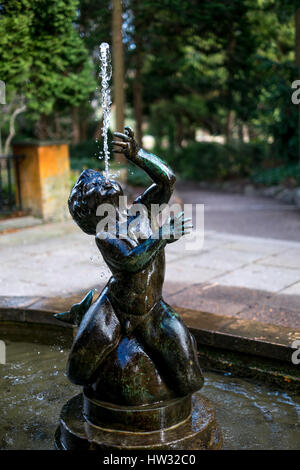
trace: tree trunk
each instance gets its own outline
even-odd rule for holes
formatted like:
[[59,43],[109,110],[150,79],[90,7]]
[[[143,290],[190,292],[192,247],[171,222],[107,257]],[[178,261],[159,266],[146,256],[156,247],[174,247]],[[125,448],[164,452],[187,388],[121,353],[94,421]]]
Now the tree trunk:
[[136,129],[136,139],[139,146],[142,147],[142,133],[143,111],[143,100],[142,79],[141,75],[142,63],[141,51],[139,50],[137,45],[136,58],[136,68],[134,81],[133,86],[134,113],[135,117]]
[[143,54],[142,44],[143,26],[141,23],[139,12],[139,2],[135,0],[132,4],[133,13],[134,17],[134,31],[135,55],[134,59],[135,65],[135,74],[133,84],[133,99],[134,111],[136,134],[136,139],[139,146],[142,147],[142,135],[143,113],[143,97],[142,76]]
[[229,110],[228,115],[227,113],[226,127],[225,131],[226,141],[228,143],[232,140],[234,123],[234,112],[233,110]]
[[248,127],[248,132],[249,142],[255,140],[257,136],[257,133],[255,129],[251,126]]
[[[298,68],[298,79],[300,79],[300,7],[296,9],[295,16],[295,54],[296,64]],[[296,105],[298,106],[298,156],[299,166],[300,164],[300,105]]]
[[177,117],[176,120],[176,143],[177,147],[182,148],[183,134],[183,126],[182,119],[179,117]]
[[170,123],[168,127],[168,150],[170,153],[170,155],[174,155],[175,151],[175,123],[172,121],[170,121]]
[[78,107],[73,107],[72,114],[72,144],[75,145],[79,143],[80,139],[80,135],[79,116],[79,111]]
[[227,51],[226,60],[226,66],[228,74],[227,89],[227,106],[228,112],[227,116],[225,132],[226,142],[229,143],[232,139],[233,135],[234,119],[234,112],[232,108],[233,103],[232,84],[233,79],[232,62],[234,56],[236,43],[234,37],[232,37],[229,43]]
[[61,132],[60,119],[58,115],[59,114],[55,114],[54,120],[55,122],[55,137],[58,141],[61,137]]
[[26,110],[26,106],[25,104],[20,107],[16,109],[15,109],[10,118],[9,133],[9,134],[5,142],[4,149],[4,155],[8,155],[11,143],[12,140],[15,134],[15,121],[18,115],[22,113]]
[[94,134],[94,138],[96,141],[100,141],[102,138],[102,131],[103,123],[103,119],[102,119],[98,122],[97,127]]
[[38,139],[41,140],[46,140],[49,138],[48,127],[48,116],[44,114],[42,114],[39,119],[38,123],[37,124],[37,129]]
[[240,142],[244,142],[243,126],[244,125],[240,122],[239,121],[237,126],[238,128],[238,138]]
[[[122,0],[113,0],[112,34],[113,56],[113,92],[115,108],[115,130],[119,132],[124,132],[124,106],[125,102],[124,83],[124,64],[122,28]],[[123,163],[126,161],[124,156],[120,154],[116,154],[115,157],[116,161]]]
[[87,132],[88,120],[86,115],[85,118],[80,120],[80,141],[83,141],[87,140]]
[[249,130],[247,125],[245,124],[243,124],[242,127],[243,138],[243,142],[249,143],[250,140],[249,135]]

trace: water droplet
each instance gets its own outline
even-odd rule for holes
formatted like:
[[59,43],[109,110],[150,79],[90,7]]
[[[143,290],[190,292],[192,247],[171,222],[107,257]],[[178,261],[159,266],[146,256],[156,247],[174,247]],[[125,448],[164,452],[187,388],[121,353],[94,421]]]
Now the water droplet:
[[44,397],[42,393],[38,393],[36,397],[38,401],[39,400],[40,401],[44,399]]

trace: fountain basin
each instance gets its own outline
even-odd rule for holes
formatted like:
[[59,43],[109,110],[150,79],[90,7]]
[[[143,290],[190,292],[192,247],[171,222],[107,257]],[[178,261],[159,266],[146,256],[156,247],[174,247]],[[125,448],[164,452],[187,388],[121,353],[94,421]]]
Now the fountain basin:
[[[22,331],[26,330],[26,324],[15,322],[14,327],[17,341],[12,338],[6,341],[7,347],[7,363],[0,366],[1,375],[0,390],[0,404],[3,411],[0,426],[0,449],[52,449],[54,436],[62,406],[72,396],[78,395],[80,388],[69,383],[65,374],[65,368],[71,337],[64,343],[62,337],[70,335],[69,329],[61,328],[61,337],[49,338],[46,333],[48,328],[44,325],[45,340],[49,344],[41,344],[41,333],[38,340],[33,336],[22,342]],[[212,402],[216,411],[216,416],[223,435],[223,448],[228,449],[300,449],[300,436],[299,422],[300,414],[300,396],[296,392],[280,390],[271,386],[267,386],[219,372],[205,371],[205,384],[200,394]],[[3,333],[0,323],[0,337],[5,340]],[[40,331],[35,324],[36,331]]]

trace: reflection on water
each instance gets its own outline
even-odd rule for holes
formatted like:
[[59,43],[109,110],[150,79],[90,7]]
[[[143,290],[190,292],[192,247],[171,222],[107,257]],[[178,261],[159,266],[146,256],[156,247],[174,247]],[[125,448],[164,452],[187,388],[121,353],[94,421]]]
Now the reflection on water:
[[[7,365],[0,365],[1,380],[0,385],[0,449],[53,449],[53,437],[61,408],[66,401],[81,389],[69,383],[65,375],[65,366],[68,352],[60,347],[28,343],[9,343],[7,347]],[[300,397],[291,393],[287,393],[211,372],[207,372],[205,385],[202,391],[215,405],[218,420],[223,432],[225,449],[300,449]]]

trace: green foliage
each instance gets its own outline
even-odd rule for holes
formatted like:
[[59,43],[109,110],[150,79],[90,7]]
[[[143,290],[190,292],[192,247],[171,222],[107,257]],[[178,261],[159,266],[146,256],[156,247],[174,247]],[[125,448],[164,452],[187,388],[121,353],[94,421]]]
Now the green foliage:
[[253,183],[267,186],[282,185],[292,186],[292,187],[300,185],[300,167],[297,165],[289,165],[287,166],[282,166],[274,168],[262,169],[258,171],[252,173],[251,178]]
[[93,66],[83,42],[74,26],[73,21],[77,15],[78,0],[38,0],[34,1],[24,0],[11,0],[2,5],[1,11],[0,32],[1,39],[0,50],[0,78],[7,83],[8,99],[14,93],[25,95],[28,109],[33,119],[37,119],[42,114],[49,115],[53,110],[73,106],[77,106],[83,101],[87,100],[96,85],[93,72]]
[[98,143],[94,140],[86,140],[88,141],[83,141],[75,145],[70,145],[69,149],[70,151],[70,158],[71,170],[79,172],[83,171],[85,169],[90,168],[101,171],[104,170],[104,161],[101,159],[99,159],[100,151],[100,143]]
[[[102,156],[103,150],[103,139],[101,138],[98,142],[94,139],[90,139],[82,141],[75,145],[70,144],[69,148],[70,150],[70,154],[71,160],[80,159],[85,159],[98,160]],[[113,136],[110,130],[108,130],[108,150],[111,155],[113,147],[112,144]]]
[[[127,0],[128,20],[125,25],[126,37],[130,47],[126,54],[127,67],[131,72],[127,93],[129,102],[134,104],[134,87],[137,50],[142,51],[143,64],[142,68],[143,104],[144,119],[149,123],[148,132],[154,135],[159,146],[164,139],[168,146],[167,153],[178,154],[184,163],[182,171],[193,162],[198,145],[194,143],[196,129],[201,128],[215,135],[224,134],[229,142],[235,139],[245,123],[250,134],[251,143],[268,138],[275,140],[271,156],[279,162],[295,161],[298,152],[297,109],[291,102],[291,82],[298,76],[294,63],[294,12],[299,3],[291,0],[230,0],[222,1],[214,0],[190,1],[168,0],[150,0],[138,4],[132,0]],[[246,145],[243,153],[217,148],[217,154],[227,156],[247,154]],[[241,168],[242,174],[246,173],[247,163],[238,162],[235,168]],[[186,143],[191,151],[179,150]],[[230,112],[233,119],[232,129],[229,128]],[[219,166],[227,168],[232,164],[224,162]],[[220,174],[232,174],[220,168]]]
[[81,158],[71,158],[70,161],[71,170],[80,172],[84,170],[85,169],[91,168],[96,170],[103,171],[104,169],[104,165],[103,161],[96,158],[88,157],[83,157]]
[[99,155],[100,150],[100,146],[96,141],[91,139],[91,140],[82,141],[75,145],[70,144],[69,148],[70,152],[70,156],[72,160],[76,159],[89,158],[97,158]]
[[78,0],[65,0],[61,1],[51,0],[40,0],[32,2],[33,18],[31,26],[31,32],[33,40],[32,55],[32,72],[28,89],[29,107],[38,113],[50,114],[54,107],[62,108],[66,106],[77,106],[87,99],[96,86],[93,76],[93,67],[83,42],[75,28],[73,22],[76,16],[76,10],[78,6]]
[[[252,72],[254,59],[257,49],[257,39],[252,30],[253,22],[248,14],[251,7],[256,9],[256,2],[243,0],[227,1],[202,1],[200,6],[198,1],[146,1],[136,9],[136,2],[129,3],[129,10],[132,3],[132,24],[128,22],[127,34],[137,44],[137,48],[131,48],[128,54],[128,63],[134,70],[136,49],[142,50],[144,59],[142,71],[144,110],[152,122],[153,108],[159,106],[162,101],[168,106],[169,113],[176,122],[184,120],[183,138],[187,137],[185,127],[202,127],[214,133],[224,131],[228,112],[234,108],[238,120],[246,121],[255,112],[256,106],[254,97],[257,93],[257,79]],[[133,91],[129,88],[128,98],[132,99]],[[152,21],[147,20],[151,17]]]
[[99,46],[102,42],[106,42],[111,43],[112,6],[110,0],[79,0],[79,8],[77,12],[76,23],[80,33],[80,36],[83,40],[87,49],[93,57],[96,66],[98,69],[98,57],[97,57]]
[[[297,107],[291,103],[291,82],[297,78],[298,72],[294,65],[294,12],[300,0],[123,0],[123,27],[128,117],[136,104],[137,84],[142,90],[142,113],[147,133],[154,135],[158,147],[163,147],[177,170],[187,177],[202,179],[222,179],[250,175],[251,167],[264,167],[266,159],[281,166],[296,162],[298,151]],[[60,127],[70,136],[71,108],[78,108],[80,134],[84,141],[71,149],[71,161],[73,167],[96,161],[101,145],[89,140],[96,131],[89,125],[94,119],[94,110],[89,102],[96,97],[98,58],[98,46],[103,40],[112,44],[112,2],[108,0],[9,0],[0,3],[0,78],[6,82],[9,101],[25,94],[28,108],[26,118],[35,121],[43,114],[48,116],[48,126],[56,133],[55,118],[61,118]],[[195,142],[195,134],[200,128],[214,135],[226,135],[228,144],[222,145]],[[236,145],[236,141],[246,125],[252,143]],[[136,171],[128,177],[134,181],[143,181],[143,175]],[[272,146],[260,144],[262,140],[275,142]],[[142,74],[136,74],[140,63]],[[28,133],[28,123],[22,129]]]
[[151,184],[151,180],[150,179],[145,172],[135,166],[136,165],[129,164],[127,170],[127,180],[130,185],[135,186],[140,186],[145,187],[150,185]]
[[[92,168],[100,171],[104,171],[104,160],[98,158],[103,147],[103,141],[96,142],[95,140],[87,140],[75,145],[70,145],[70,161],[72,173],[71,183],[74,184],[80,172],[88,168]],[[151,182],[150,178],[146,174],[146,173],[129,162],[126,166],[127,169],[128,183],[133,186],[145,186],[150,184]],[[109,168],[119,170],[122,166],[111,160]],[[111,143],[112,137],[111,133],[109,131],[109,149],[111,152],[112,148]]]
[[[247,177],[252,173],[254,167],[260,166],[268,154],[268,145],[262,143],[248,144],[244,143],[224,144],[202,142],[190,144],[188,147],[174,153],[171,157],[165,156],[174,168],[184,179],[200,181],[221,181],[228,179]],[[162,151],[158,150],[161,155]]]
[[275,63],[272,61],[265,59],[261,62],[261,66],[264,70],[264,75],[266,82],[264,91],[261,97],[261,105],[262,111],[260,117],[260,122],[256,124],[263,132],[273,137],[274,143],[272,147],[272,158],[280,164],[282,163],[295,162],[298,160],[298,143],[299,139],[298,124],[298,107],[293,104],[291,100],[291,92],[292,94],[291,84],[297,76],[297,67],[290,62],[283,59],[281,63]]

